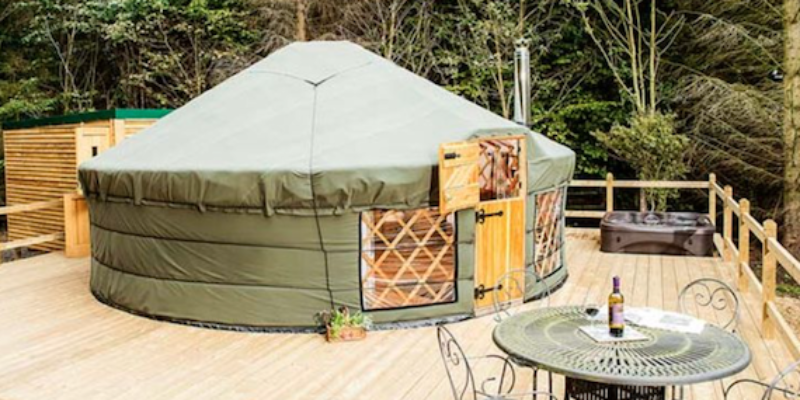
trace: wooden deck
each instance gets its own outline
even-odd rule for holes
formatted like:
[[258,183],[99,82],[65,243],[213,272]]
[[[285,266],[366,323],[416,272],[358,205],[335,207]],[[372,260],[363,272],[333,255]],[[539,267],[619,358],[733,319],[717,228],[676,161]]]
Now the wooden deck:
[[[152,321],[127,314],[97,303],[88,292],[88,260],[65,258],[60,254],[49,254],[0,266],[0,399],[314,399],[450,399],[449,387],[439,358],[434,328],[374,332],[363,342],[328,345],[317,335],[253,334],[208,330]],[[599,252],[595,231],[570,231],[567,242],[570,276],[565,286],[554,295],[552,304],[581,304],[587,295],[603,300],[609,291],[612,274],[621,274],[628,305],[677,309],[678,289],[696,277],[718,277],[733,283],[732,267],[712,258],[610,255]],[[747,298],[740,331],[753,350],[754,362],[739,376],[768,380],[791,361],[788,351],[778,340],[763,340],[759,327],[760,311],[755,298]],[[480,354],[496,352],[490,336],[495,323],[489,316],[450,325],[469,353]],[[722,382],[691,386],[686,397],[699,400],[722,399]],[[740,392],[736,399],[760,398],[758,392]],[[524,380],[517,385],[521,391],[529,387],[529,373],[523,370]]]

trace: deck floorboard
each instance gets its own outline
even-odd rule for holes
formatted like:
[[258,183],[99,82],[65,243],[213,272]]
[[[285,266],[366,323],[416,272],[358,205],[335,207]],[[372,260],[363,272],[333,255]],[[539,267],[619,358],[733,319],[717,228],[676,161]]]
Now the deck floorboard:
[[[254,334],[209,330],[153,321],[121,312],[98,303],[88,292],[88,260],[68,259],[56,253],[0,265],[0,400],[56,399],[247,399],[260,398],[305,399],[436,400],[450,398],[449,385],[439,358],[434,328],[371,332],[366,341],[328,345],[318,335]],[[716,258],[603,254],[599,251],[596,230],[569,230],[566,257],[571,277],[550,299],[552,305],[602,303],[610,290],[611,275],[621,275],[628,305],[678,309],[677,296],[682,286],[695,278],[714,277],[733,284],[736,277],[731,265]],[[755,357],[750,367],[735,378],[685,388],[690,400],[722,399],[722,386],[738,378],[768,380],[792,360],[789,351],[778,339],[766,340],[760,329],[760,307],[753,293],[746,293],[739,334],[749,343]],[[495,324],[491,315],[451,325],[452,330],[470,354],[497,353],[490,337]],[[750,387],[735,391],[735,399],[758,398],[759,392]],[[530,372],[522,369],[518,389],[523,392],[531,387]],[[555,391],[563,390],[563,378],[556,376]],[[714,322],[722,317],[707,313],[702,316]],[[540,387],[546,384],[545,374],[540,374]]]

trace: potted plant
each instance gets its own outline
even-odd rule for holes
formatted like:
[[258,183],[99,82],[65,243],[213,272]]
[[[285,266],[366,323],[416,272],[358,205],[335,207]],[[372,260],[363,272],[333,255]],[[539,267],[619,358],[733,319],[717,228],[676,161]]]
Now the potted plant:
[[371,323],[371,320],[360,312],[351,313],[347,307],[343,307],[329,311],[320,312],[320,318],[326,329],[326,339],[329,342],[363,340],[366,336],[367,330]]

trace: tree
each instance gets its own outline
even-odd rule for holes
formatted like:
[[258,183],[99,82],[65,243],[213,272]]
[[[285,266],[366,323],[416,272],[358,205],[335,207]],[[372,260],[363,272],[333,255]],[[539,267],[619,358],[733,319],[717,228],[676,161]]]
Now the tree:
[[249,51],[257,36],[251,22],[251,11],[246,10],[244,2],[237,0],[163,0],[157,1],[119,0],[103,8],[99,16],[103,38],[109,46],[120,84],[116,94],[124,104],[134,107],[177,107],[242,69],[256,59]]
[[40,67],[36,60],[44,54],[37,48],[26,45],[24,38],[29,25],[30,17],[17,1],[9,0],[0,0],[0,47],[0,121],[10,119],[17,119],[27,116],[43,116],[58,106],[60,100],[42,88],[43,82],[47,82],[49,78]]
[[784,18],[784,58],[783,67],[785,76],[783,89],[784,93],[783,148],[784,155],[783,170],[784,185],[783,190],[783,216],[782,220],[784,228],[783,243],[796,253],[800,253],[800,134],[798,130],[800,126],[800,0],[784,0],[783,8]]
[[[638,113],[633,116],[630,122],[630,126],[616,125],[608,132],[596,131],[599,140],[632,165],[636,170],[640,178],[644,180],[669,180],[685,175],[688,170],[687,164],[683,161],[689,145],[689,139],[684,135],[675,134],[674,116],[654,113]],[[663,190],[652,190],[646,194],[650,210],[666,210],[669,198],[673,196],[675,192]]]
[[53,75],[60,90],[58,96],[63,112],[83,111],[92,109],[92,101],[98,87],[98,66],[100,62],[102,50],[100,46],[98,25],[96,20],[97,12],[104,4],[95,0],[86,1],[72,0],[34,0],[26,2],[22,2],[18,5],[32,16],[28,33],[24,38],[26,44],[48,48],[49,64],[55,68]]
[[[660,95],[659,69],[662,57],[676,38],[683,21],[673,13],[662,14],[657,7],[655,0],[651,0],[646,11],[647,21],[642,16],[643,0],[592,0],[573,3],[579,11],[587,31],[595,43],[611,71],[620,90],[633,106],[633,111],[628,127],[616,124],[607,132],[595,131],[593,135],[610,150],[633,166],[639,178],[645,180],[673,180],[683,177],[687,170],[685,158],[688,141],[685,136],[677,133],[672,115],[662,113],[659,107]],[[666,200],[675,195],[675,191],[648,189],[644,191],[652,209],[665,210]]]
[[589,132],[609,129],[613,123],[625,119],[625,106],[616,91],[607,89],[614,79],[573,8],[561,6],[561,0],[350,0],[105,0],[0,0],[0,119],[35,117],[114,107],[178,107],[244,67],[295,40],[303,39],[297,29],[300,18],[306,22],[303,31],[307,40],[351,40],[498,113],[510,116],[514,41],[523,36],[531,41],[534,128],[578,150],[578,171],[582,174],[603,174],[608,167],[607,152]]
[[674,84],[672,106],[679,116],[682,125],[692,141],[693,173],[704,176],[711,172],[735,188],[739,197],[751,199],[752,211],[759,218],[775,218],[780,207],[783,184],[783,89],[781,84],[768,79],[768,72],[780,68],[783,51],[782,0],[758,0],[754,1],[722,0],[711,2],[700,0],[681,0],[676,3],[677,11],[687,17],[686,28],[669,58],[669,75]]
[[430,77],[436,65],[435,49],[443,43],[442,38],[444,33],[438,26],[434,0],[370,0],[349,2],[342,10],[343,17],[337,31],[344,38],[356,41],[404,67],[422,76]]
[[613,0],[593,0],[584,2],[575,2],[588,33],[594,41],[612,72],[619,87],[634,106],[635,112],[639,114],[652,114],[656,112],[659,100],[659,83],[658,76],[660,64],[663,55],[672,44],[683,22],[681,18],[672,13],[661,16],[654,0],[650,0],[648,11],[649,17],[647,23],[642,17],[642,0],[624,0],[620,2]]

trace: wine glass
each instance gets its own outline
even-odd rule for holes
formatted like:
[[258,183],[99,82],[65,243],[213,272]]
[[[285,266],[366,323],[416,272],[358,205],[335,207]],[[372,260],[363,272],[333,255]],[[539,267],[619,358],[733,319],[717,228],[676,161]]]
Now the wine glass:
[[597,321],[597,316],[600,312],[600,305],[595,301],[593,297],[590,297],[590,291],[588,291],[584,299],[582,307],[583,312],[586,314],[586,318],[590,323],[593,330]]

